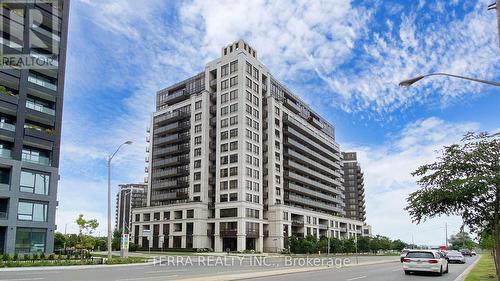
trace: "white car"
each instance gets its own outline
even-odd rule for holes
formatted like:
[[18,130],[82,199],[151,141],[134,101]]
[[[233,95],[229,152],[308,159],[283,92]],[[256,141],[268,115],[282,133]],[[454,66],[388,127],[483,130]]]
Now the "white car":
[[411,250],[405,249],[403,249],[401,253],[400,254],[400,261],[403,262],[403,259],[406,257],[407,253]]
[[459,252],[457,251],[450,251],[446,253],[446,258],[447,258],[449,263],[466,263],[465,257]]
[[413,272],[429,272],[436,273],[440,275],[449,271],[448,262],[444,254],[436,250],[410,250],[407,254],[402,263],[405,274],[410,274]]

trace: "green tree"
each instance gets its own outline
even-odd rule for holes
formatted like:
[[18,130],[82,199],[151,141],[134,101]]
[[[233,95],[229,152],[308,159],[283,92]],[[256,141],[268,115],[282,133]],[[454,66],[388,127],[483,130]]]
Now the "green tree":
[[407,245],[409,244],[407,244],[401,240],[399,239],[392,241],[392,249],[394,250],[401,251],[409,246]]
[[[90,250],[94,249],[95,243],[95,238],[91,236],[91,235],[99,225],[96,219],[92,219],[88,220],[84,219],[83,215],[81,213],[76,221],[79,228],[79,232],[77,242],[75,246],[78,250],[79,249],[83,251],[86,250]],[[83,259],[83,253],[82,256]]]
[[489,231],[483,231],[480,236],[479,243],[479,247],[484,250],[493,251],[494,249],[494,240],[491,232]]
[[491,231],[495,242],[495,263],[497,275],[500,276],[500,228],[499,224],[500,204],[500,133],[490,134],[484,132],[479,134],[467,133],[459,144],[453,144],[449,146],[445,146],[436,162],[419,167],[412,175],[420,177],[418,183],[422,188],[411,194],[407,200],[409,204],[406,208],[414,222],[418,223],[440,215],[460,215],[471,231],[479,234],[485,231]]
[[368,236],[362,236],[357,238],[358,252],[364,253],[369,252],[370,252],[370,241],[372,239]]
[[350,238],[348,239],[342,240],[343,246],[343,252],[346,253],[355,253],[356,251],[356,243],[354,238]]
[[55,232],[54,237],[54,249],[60,250],[58,249],[63,249],[65,245],[67,239],[66,235],[63,234],[59,232]]
[[333,237],[331,237],[330,240],[330,249],[331,253],[342,253],[344,250],[342,241],[340,239]]
[[471,249],[475,247],[475,243],[474,242],[471,238],[467,232],[462,231],[454,235],[450,236],[449,243],[451,244],[451,248],[454,250],[467,249]]
[[112,249],[115,250],[120,250],[121,242],[121,231],[120,229],[116,229],[113,231],[112,244]]

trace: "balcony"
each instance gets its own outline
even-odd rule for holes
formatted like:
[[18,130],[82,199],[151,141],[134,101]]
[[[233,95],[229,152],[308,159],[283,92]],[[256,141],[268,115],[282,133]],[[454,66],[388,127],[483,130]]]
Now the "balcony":
[[304,226],[304,221],[302,220],[292,220],[292,226]]
[[154,144],[157,145],[162,145],[167,144],[180,142],[188,139],[190,135],[189,134],[187,131],[186,133],[169,135],[165,137],[157,138],[154,139]]
[[171,188],[184,187],[188,185],[190,181],[178,179],[180,180],[173,180],[157,181],[152,183],[152,189],[154,190],[158,190]]
[[0,129],[2,129],[13,132],[15,131],[15,125],[8,123],[4,122],[0,122]]
[[337,212],[342,213],[344,210],[332,204],[328,204],[323,202],[310,199],[311,198],[303,197],[294,194],[290,194],[288,199],[292,202],[309,206],[313,208],[318,208],[329,211],[330,212]]
[[236,237],[237,235],[237,229],[221,229],[220,232],[220,236],[223,237]]
[[55,116],[55,110],[52,109],[48,107],[44,106],[40,104],[35,103],[31,101],[27,100],[26,103],[26,108],[27,108],[40,112],[45,113],[50,115]]
[[33,125],[29,124],[25,124],[24,131],[25,136],[29,136],[49,141],[54,141],[55,139],[54,131],[51,129],[46,129]]
[[54,58],[54,55],[46,55],[35,52],[33,50],[30,52],[30,56],[32,57],[48,63],[55,68],[56,68],[59,66],[57,58]]
[[288,189],[293,191],[293,192],[313,197],[334,203],[339,204],[343,203],[344,202],[340,199],[335,197],[337,195],[335,194],[327,194],[310,189],[307,187],[300,186],[293,183],[289,183],[288,185]]
[[166,158],[167,159],[155,160],[153,162],[153,166],[156,168],[166,167],[171,166],[190,163],[189,162],[189,157],[184,155],[182,156],[178,156]]
[[184,118],[190,117],[190,112],[188,111],[174,111],[172,112],[160,115],[154,118],[154,122],[156,125],[160,125],[165,124],[171,122],[180,120]]
[[40,79],[40,78],[31,75],[29,76],[28,77],[28,81],[32,83],[48,89],[53,91],[57,91],[57,87],[54,83]]
[[181,145],[176,145],[170,146],[163,148],[159,148],[153,149],[153,156],[163,156],[168,154],[169,155],[173,155],[181,153],[185,153],[185,152],[189,151],[189,144],[179,144]]
[[188,98],[189,97],[189,93],[184,89],[181,89],[169,95],[165,98],[164,102],[169,105],[173,104]]
[[319,224],[319,229],[323,230],[327,230],[328,229],[328,225],[323,224]]
[[157,135],[162,134],[166,134],[179,131],[185,130],[189,128],[190,126],[190,122],[188,121],[184,121],[186,122],[178,122],[166,125],[166,126],[161,127],[154,130],[154,134]]
[[301,107],[295,103],[288,99],[285,99],[285,104],[287,107],[288,108],[294,112],[297,113],[301,112]]
[[0,148],[0,157],[5,158],[11,158],[11,150],[6,148]]
[[187,191],[185,192],[170,192],[166,193],[156,194],[151,195],[153,201],[154,200],[173,200],[184,199],[188,198],[188,194]]
[[38,164],[50,166],[51,164],[50,158],[48,157],[24,153],[22,155],[22,161]]

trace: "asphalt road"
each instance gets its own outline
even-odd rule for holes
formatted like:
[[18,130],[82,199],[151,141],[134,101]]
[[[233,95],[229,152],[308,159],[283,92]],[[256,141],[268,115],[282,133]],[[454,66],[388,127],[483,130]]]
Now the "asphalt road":
[[[300,264],[305,260],[296,260],[296,264],[291,264],[283,259],[271,258],[259,261],[263,264],[258,264],[259,260],[252,260],[247,257],[241,261],[235,256],[233,260],[214,257],[207,258],[192,257],[192,264],[190,264],[186,257],[180,257],[172,263],[166,260],[160,265],[144,265],[110,266],[95,268],[62,268],[41,270],[37,269],[14,271],[8,271],[0,270],[0,281],[125,281],[165,281],[208,276],[217,276],[231,274],[259,272],[292,268],[314,267],[318,264]],[[410,280],[425,279],[425,276],[405,276],[398,261],[381,264],[339,268],[333,265],[331,270],[324,270],[317,272],[284,275],[254,280],[305,280],[315,278],[312,280],[344,280],[348,281],[361,280],[373,281]],[[451,265],[449,274],[437,278],[441,280],[453,280],[472,262],[469,258],[467,265]],[[357,262],[362,263],[394,260],[399,257],[359,257]],[[356,258],[348,257],[350,263],[356,263]],[[325,263],[333,261],[328,259],[322,259]],[[343,260],[347,257],[339,257],[338,261]]]
[[258,281],[278,281],[311,280],[359,281],[387,281],[428,280],[451,281],[455,280],[466,268],[472,264],[476,257],[468,258],[466,264],[450,264],[449,273],[442,276],[438,276],[431,274],[417,274],[405,275],[400,263],[390,263],[375,265],[369,265],[363,266],[313,272],[294,274],[290,274],[271,277],[251,279],[249,280]]

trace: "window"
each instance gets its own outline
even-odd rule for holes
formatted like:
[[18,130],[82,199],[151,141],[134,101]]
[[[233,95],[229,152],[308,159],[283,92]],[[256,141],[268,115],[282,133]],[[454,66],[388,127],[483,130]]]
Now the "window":
[[181,232],[182,230],[182,223],[174,223],[173,228],[174,228],[173,231],[176,232]]
[[234,117],[230,117],[230,125],[234,125],[238,124],[238,116],[232,116]]
[[250,102],[252,102],[252,94],[248,91],[246,91],[246,100]]
[[221,152],[227,152],[228,150],[228,145],[226,142],[225,144],[221,144]]
[[231,101],[237,99],[237,95],[238,91],[236,90],[234,90],[229,93],[230,95],[230,99]]
[[187,210],[186,215],[187,218],[194,218],[194,210],[190,209],[192,210]]
[[201,113],[196,113],[195,116],[195,121],[200,121],[201,119]]
[[252,164],[252,156],[247,154],[246,157],[246,163],[248,164]]
[[251,114],[252,114],[252,107],[251,106],[247,104],[246,107],[246,113]]
[[194,184],[193,187],[193,192],[200,192],[201,190],[201,185],[199,184]]
[[246,62],[246,72],[250,75],[252,75],[252,65],[248,62]]
[[259,85],[258,84],[254,82],[253,84],[253,88],[254,92],[257,92],[258,94],[259,90]]
[[259,167],[259,159],[256,157],[254,157],[253,160],[253,164],[258,167]]
[[258,118],[259,116],[259,111],[255,109],[253,109],[253,116]]
[[220,212],[220,218],[237,217],[237,208],[231,208],[227,209],[221,209]]
[[226,140],[228,137],[228,131],[225,131],[221,132],[221,140]]
[[228,156],[221,156],[220,159],[220,164],[223,165],[228,164]]
[[164,212],[164,220],[169,220],[170,218],[170,212],[168,211],[166,212]]
[[228,169],[226,168],[222,168],[224,169],[220,169],[220,177],[223,178],[228,176]]
[[194,141],[195,145],[200,145],[201,143],[201,139],[202,141],[201,136],[196,136],[198,137],[195,137]]
[[45,252],[46,248],[46,234],[47,230],[45,229],[33,228],[17,227],[16,231],[15,250],[16,253],[26,253]]
[[236,176],[238,173],[238,168],[236,167],[232,167],[231,166],[229,175],[232,176]]
[[224,107],[222,107],[221,110],[221,115],[224,116],[222,115],[227,115],[228,113],[228,107],[226,106]]
[[221,119],[221,128],[224,128],[228,126],[228,120],[226,117],[225,119]]
[[248,193],[246,193],[246,201],[248,202],[252,202],[252,194]]
[[238,194],[236,193],[230,193],[229,197],[229,201],[237,201],[238,199]]
[[201,178],[201,172],[195,172],[194,175],[194,180],[200,180]]
[[260,152],[260,148],[256,145],[254,145],[253,148],[253,152],[257,154],[261,153]]
[[238,187],[238,181],[236,180],[231,180],[229,183],[229,188],[232,189],[237,189]]
[[230,137],[233,138],[238,136],[238,130],[237,128],[235,129],[231,129],[230,132]]
[[252,190],[252,181],[248,180],[246,180],[246,189],[248,190]]
[[221,68],[221,77],[224,77],[228,75],[228,70],[229,66],[227,63],[225,66],[224,64]]
[[238,161],[238,154],[234,154],[230,155],[230,163],[237,163]]
[[251,218],[255,218],[259,219],[259,210],[252,209],[248,208],[246,208],[246,217]]
[[236,141],[232,142],[230,144],[230,150],[233,151],[238,149],[238,142]]
[[153,214],[154,220],[160,220],[160,212],[156,212]]
[[178,211],[174,211],[174,219],[181,219],[183,218],[183,214],[182,210]]
[[221,194],[220,197],[220,202],[227,202],[228,200],[228,194]]
[[260,174],[259,170],[254,170],[253,173],[254,178],[259,179],[260,178]]
[[277,107],[275,107],[275,113],[278,117],[280,114],[280,109]]
[[257,195],[253,195],[253,202],[255,203],[259,203],[260,201],[259,196]]
[[281,177],[277,175],[275,177],[275,182],[278,184],[282,183],[281,182]]
[[256,133],[254,133],[253,136],[253,140],[257,142],[259,142],[259,135]]
[[275,130],[275,137],[279,139],[280,137],[280,131],[279,130]]
[[251,127],[252,125],[252,119],[250,117],[246,117],[246,125],[247,125]]
[[25,201],[19,200],[18,205],[18,220],[29,221],[47,222],[48,208],[48,203],[43,202],[29,201]]
[[259,106],[259,98],[258,97],[254,95],[253,97],[253,101],[254,105]]
[[238,61],[234,61],[230,63],[230,72],[231,74],[237,71],[238,69]]
[[261,191],[260,190],[260,184],[258,183],[254,183],[254,185],[253,190],[257,192]]
[[288,212],[283,212],[283,220],[288,220]]
[[200,124],[196,125],[195,126],[195,133],[200,133],[202,129],[202,125]]
[[259,78],[259,70],[257,68],[253,67],[253,77],[258,80]]
[[238,110],[238,104],[236,103],[231,105],[230,106],[230,111],[231,113],[239,111]]
[[221,81],[221,90],[224,90],[228,88],[228,79]]
[[226,93],[224,94],[222,94],[221,97],[221,103],[226,103],[228,100],[228,94]]
[[246,149],[248,152],[252,152],[252,144],[250,142],[246,142]]
[[200,156],[201,156],[201,148],[197,148],[195,149],[194,150],[194,155],[195,157]]
[[136,222],[140,221],[140,214],[135,214],[135,220]]
[[281,172],[281,168],[279,164],[275,164],[275,170],[278,174],[279,173]]
[[195,160],[194,163],[194,168],[201,168],[201,160]]
[[259,130],[259,123],[257,121],[253,121],[253,128],[257,130]]
[[198,101],[196,102],[195,103],[195,108],[196,110],[201,109],[202,105],[202,101]]
[[48,195],[49,193],[50,176],[47,174],[31,171],[25,170],[21,170],[20,187],[20,192],[26,192],[38,194]]
[[224,181],[220,183],[220,190],[227,190],[228,188],[228,182],[226,181]]
[[250,78],[246,77],[246,86],[251,89],[252,89],[252,80]]
[[252,177],[252,169],[248,167],[246,167],[246,176],[251,177]]
[[236,86],[238,83],[238,77],[236,76],[232,77],[230,79],[230,87]]

